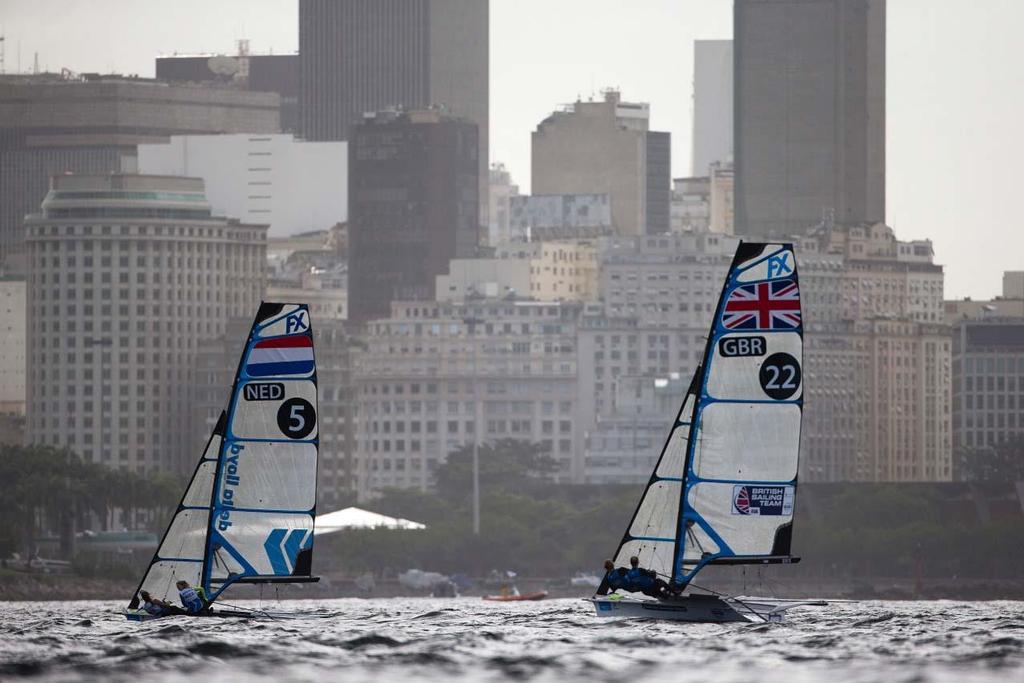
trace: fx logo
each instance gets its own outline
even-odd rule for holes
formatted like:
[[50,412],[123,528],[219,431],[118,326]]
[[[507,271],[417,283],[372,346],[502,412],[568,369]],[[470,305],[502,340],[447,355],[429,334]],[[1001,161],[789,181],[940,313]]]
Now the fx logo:
[[788,251],[781,254],[769,257],[767,266],[768,272],[768,279],[772,279],[792,273],[792,268],[788,263],[788,259],[791,254]]
[[296,332],[300,332],[308,329],[308,323],[306,320],[307,311],[299,311],[286,317],[286,333],[289,334]]

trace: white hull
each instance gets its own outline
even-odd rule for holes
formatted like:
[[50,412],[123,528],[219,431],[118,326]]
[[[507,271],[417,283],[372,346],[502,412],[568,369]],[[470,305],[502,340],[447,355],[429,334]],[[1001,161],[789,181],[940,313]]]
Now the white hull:
[[708,595],[688,595],[673,600],[640,599],[625,597],[614,599],[598,595],[588,600],[594,604],[597,617],[645,618],[704,623],[748,622],[755,621],[782,622],[788,609],[799,606],[821,606],[827,604],[821,601],[791,601],[754,598],[724,598]]

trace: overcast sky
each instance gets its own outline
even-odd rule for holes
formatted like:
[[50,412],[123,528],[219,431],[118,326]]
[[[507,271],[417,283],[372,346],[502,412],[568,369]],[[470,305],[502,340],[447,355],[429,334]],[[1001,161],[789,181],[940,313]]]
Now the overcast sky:
[[[1024,117],[1024,49],[1018,35],[1024,20],[1024,3],[1019,0],[888,0],[887,140],[887,217],[901,239],[932,238],[938,262],[946,266],[946,297],[991,297],[1000,291],[1002,270],[1024,270],[1024,228],[1017,205],[1018,161],[1024,157],[1024,142],[1019,131]],[[525,192],[529,186],[530,131],[556,106],[616,85],[627,100],[651,102],[653,128],[673,133],[673,175],[689,175],[693,39],[731,38],[731,0],[491,0],[491,160],[504,161]],[[250,38],[253,52],[297,50],[297,1],[287,0],[0,0],[0,28],[6,36],[6,70],[30,70],[38,52],[40,68],[154,74],[153,57],[162,52],[232,52],[236,37]]]

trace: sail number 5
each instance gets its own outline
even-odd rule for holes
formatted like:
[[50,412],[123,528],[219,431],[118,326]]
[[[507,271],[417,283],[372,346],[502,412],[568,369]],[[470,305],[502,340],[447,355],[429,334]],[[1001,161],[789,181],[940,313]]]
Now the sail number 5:
[[298,397],[293,397],[283,402],[278,409],[277,416],[278,427],[285,436],[294,439],[301,439],[306,437],[314,430],[316,423],[316,415],[315,410],[311,403],[305,399]]
[[775,353],[766,358],[760,369],[759,378],[761,387],[770,398],[777,400],[787,400],[797,393],[801,380],[801,373],[799,364],[795,357],[787,353]]

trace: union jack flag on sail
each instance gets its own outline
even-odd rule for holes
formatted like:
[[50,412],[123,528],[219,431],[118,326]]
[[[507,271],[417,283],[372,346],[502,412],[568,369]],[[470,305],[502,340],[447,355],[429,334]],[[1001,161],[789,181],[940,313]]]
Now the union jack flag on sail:
[[722,325],[729,330],[776,330],[797,329],[801,324],[800,302],[798,284],[792,280],[781,280],[737,286],[730,294],[722,315]]

